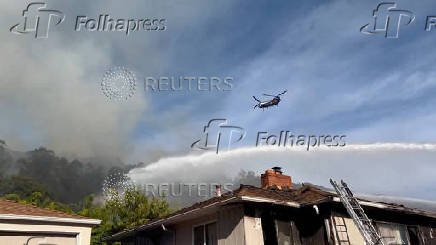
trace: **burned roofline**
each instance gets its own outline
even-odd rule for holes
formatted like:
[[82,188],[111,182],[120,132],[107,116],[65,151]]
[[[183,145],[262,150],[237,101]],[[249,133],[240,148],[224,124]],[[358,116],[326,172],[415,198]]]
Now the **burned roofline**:
[[[116,241],[128,237],[137,233],[156,228],[160,225],[165,224],[166,222],[178,217],[184,216],[193,213],[219,205],[224,205],[230,203],[240,202],[261,203],[268,203],[278,205],[286,206],[296,208],[301,208],[315,205],[319,205],[325,203],[341,203],[340,199],[336,197],[328,197],[318,201],[301,204],[294,202],[287,202],[271,199],[259,197],[242,196],[240,197],[235,197],[219,202],[215,202],[209,205],[195,209],[189,211],[184,213],[181,213],[154,221],[134,228],[133,229],[120,232],[108,237],[103,238],[103,241]],[[381,203],[371,203],[373,202],[359,200],[361,205],[379,209],[383,209],[396,212],[402,211],[401,210],[390,208],[386,205]],[[406,213],[411,214],[426,216],[420,213],[408,212],[408,210],[404,210]],[[428,216],[435,219],[436,217],[432,216]]]
[[[402,205],[392,204],[380,202],[373,202],[365,200],[359,199],[359,204],[363,205],[364,206],[375,208],[387,210],[395,212],[400,212],[411,215],[417,215],[431,218],[436,219],[436,213],[428,211],[417,209],[408,208]],[[334,196],[333,201],[336,202],[341,202],[339,198]]]
[[103,238],[102,241],[113,241],[118,240],[148,229],[152,229],[156,227],[165,223],[165,222],[181,216],[188,215],[195,212],[206,209],[211,208],[218,205],[224,205],[230,203],[241,202],[264,203],[269,203],[273,204],[286,206],[290,207],[299,208],[300,204],[293,202],[289,202],[259,197],[242,196],[238,197],[233,197],[220,202],[215,202],[209,205],[188,211],[184,213],[179,213],[175,215],[164,218],[133,228],[133,229],[120,232],[108,237]]
[[[372,208],[379,209],[396,212],[401,212],[410,215],[417,215],[426,217],[436,219],[436,213],[428,211],[426,211],[418,209],[413,209],[405,207],[401,205],[385,203],[381,202],[376,202],[365,200],[358,198],[359,203],[360,205]],[[328,197],[324,199],[318,201],[301,204],[301,207],[307,206],[318,205],[324,203],[330,202],[341,203],[341,202],[340,198],[335,196],[336,197]]]
[[[230,203],[240,202],[263,203],[268,203],[285,206],[296,208],[301,208],[314,205],[318,205],[324,203],[342,203],[335,193],[324,191],[314,187],[309,187],[314,189],[309,191],[319,192],[327,196],[326,197],[310,202],[303,202],[279,200],[260,196],[251,196],[244,194],[240,195],[242,188],[258,190],[275,193],[286,192],[279,190],[267,190],[256,187],[242,185],[239,189],[219,197],[212,198],[203,202],[197,203],[189,207],[184,208],[163,218],[151,221],[143,225],[141,225],[129,230],[119,232],[111,236],[101,239],[104,241],[118,241],[133,234],[154,228],[178,217],[181,217],[195,213],[199,211]],[[412,209],[399,205],[370,201],[359,199],[361,205],[373,208],[396,212],[400,212],[411,215],[417,215],[436,219],[436,213],[434,213],[416,209]],[[296,191],[301,191],[305,186]],[[200,207],[193,208],[198,205]],[[212,201],[210,204],[206,203]]]

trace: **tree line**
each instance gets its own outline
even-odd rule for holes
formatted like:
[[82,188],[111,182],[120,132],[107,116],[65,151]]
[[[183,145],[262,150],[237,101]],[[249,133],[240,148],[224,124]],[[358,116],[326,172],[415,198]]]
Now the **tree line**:
[[169,213],[170,209],[168,203],[163,199],[147,197],[141,189],[133,186],[120,193],[116,190],[112,190],[109,198],[98,201],[96,194],[100,194],[105,177],[117,172],[126,172],[132,167],[122,166],[109,168],[75,160],[70,161],[65,158],[59,157],[52,151],[44,148],[40,148],[26,153],[18,159],[14,159],[13,153],[5,148],[5,141],[0,141],[0,197],[19,202],[69,213],[102,220],[101,224],[92,228],[92,245],[103,245],[102,238],[128,228],[142,224],[150,220]]

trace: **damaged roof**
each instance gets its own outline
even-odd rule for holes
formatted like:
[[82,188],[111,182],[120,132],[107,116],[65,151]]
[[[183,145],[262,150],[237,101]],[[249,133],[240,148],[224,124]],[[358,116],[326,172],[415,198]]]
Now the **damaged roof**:
[[[312,185],[304,185],[297,189],[282,189],[275,187],[261,188],[242,184],[239,188],[231,192],[224,193],[222,196],[211,198],[205,201],[199,202],[179,210],[166,216],[152,220],[143,225],[138,226],[132,229],[120,232],[104,239],[105,240],[110,240],[122,238],[133,232],[143,231],[147,229],[164,223],[169,220],[178,216],[185,215],[194,211],[233,201],[252,202],[263,202],[291,206],[298,208],[308,205],[318,204],[324,202],[340,202],[339,196],[334,192],[324,190]],[[361,205],[370,207],[384,209],[409,214],[421,215],[427,217],[436,218],[436,213],[427,211],[409,208],[399,204],[369,201],[358,198]]]

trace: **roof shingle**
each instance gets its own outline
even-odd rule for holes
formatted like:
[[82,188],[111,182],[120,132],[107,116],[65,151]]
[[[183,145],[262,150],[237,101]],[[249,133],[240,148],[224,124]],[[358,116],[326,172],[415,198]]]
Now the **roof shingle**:
[[89,218],[81,216],[62,212],[44,208],[40,208],[33,205],[20,203],[10,200],[0,198],[0,214],[21,215],[33,216],[52,217],[61,218],[84,219],[89,219]]

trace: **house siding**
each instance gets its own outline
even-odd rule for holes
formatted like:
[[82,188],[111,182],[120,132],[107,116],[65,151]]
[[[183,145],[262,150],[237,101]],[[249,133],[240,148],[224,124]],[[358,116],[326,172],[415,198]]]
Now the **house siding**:
[[[193,240],[193,227],[194,227],[201,224],[212,222],[217,220],[217,216],[215,215],[211,215],[199,218],[188,221],[182,222],[172,227],[174,231],[175,235],[175,244],[178,245],[192,245],[193,243],[192,238]],[[171,244],[173,244],[168,242],[170,242],[170,238],[166,237],[168,238],[161,239],[161,243],[164,239],[165,241],[164,245]]]
[[261,223],[261,218],[259,217],[254,217],[244,216],[244,224],[245,240],[247,245],[262,245],[264,244],[263,239],[263,233]]
[[[340,203],[326,201],[315,206],[310,204],[305,205],[298,208],[262,202],[231,203],[226,205],[197,211],[185,216],[181,215],[182,220],[174,220],[170,223],[165,224],[166,229],[157,226],[134,236],[143,235],[152,238],[156,245],[193,245],[193,227],[210,223],[216,221],[217,237],[217,245],[331,245],[338,244],[337,223],[334,217],[340,217],[343,224],[341,228],[347,232],[340,234],[350,240],[350,245],[363,245],[363,239],[353,221],[348,215],[344,206]],[[372,207],[365,207],[365,212],[377,223],[399,224],[403,229],[399,231],[411,245],[436,245],[436,219],[432,217]],[[168,233],[175,236],[172,244],[170,237],[164,238]],[[391,233],[391,228],[384,226],[385,234]],[[136,243],[135,245],[149,245]]]
[[244,216],[244,209],[243,205],[234,205],[236,206],[225,207],[221,209],[218,213],[218,220],[217,224],[218,230],[218,245],[242,245],[246,244],[245,241],[245,231],[243,218]]
[[[174,231],[175,237],[175,245],[193,245],[193,228],[198,225],[205,224],[212,222],[216,222],[217,228],[218,245],[246,245],[244,234],[245,234],[244,223],[244,212],[243,205],[233,205],[229,206],[223,207],[213,215],[207,216],[180,223],[170,228]],[[161,244],[167,245],[172,244],[170,238],[160,240]]]

